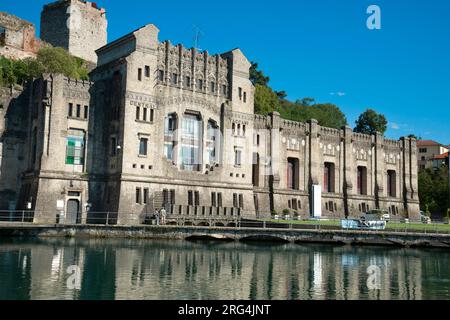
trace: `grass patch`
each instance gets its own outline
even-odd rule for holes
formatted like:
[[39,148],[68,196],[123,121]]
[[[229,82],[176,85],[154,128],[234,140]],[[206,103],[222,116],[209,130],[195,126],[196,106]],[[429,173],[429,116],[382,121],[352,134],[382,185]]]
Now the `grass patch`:
[[[446,224],[434,224],[412,223],[407,224],[403,223],[395,222],[388,222],[386,228],[387,231],[400,231],[415,232],[446,233],[450,233],[450,225]],[[263,219],[262,221],[274,223],[287,224],[297,225],[314,226],[318,225],[323,226],[334,226],[338,229],[340,229],[340,220],[285,220]]]

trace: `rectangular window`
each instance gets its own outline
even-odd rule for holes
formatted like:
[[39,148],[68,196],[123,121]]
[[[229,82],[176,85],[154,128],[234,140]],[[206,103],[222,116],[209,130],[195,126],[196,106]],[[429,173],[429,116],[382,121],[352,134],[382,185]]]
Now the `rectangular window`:
[[190,88],[191,86],[191,78],[188,76],[186,76],[185,79],[185,87]]
[[333,163],[326,162],[324,165],[324,171],[323,188],[324,192],[332,193],[335,192],[335,188],[334,184],[335,178],[335,168]]
[[143,156],[147,156],[148,139],[146,138],[142,138],[140,139],[139,150],[139,155]]
[[393,170],[388,170],[387,175],[387,192],[389,197],[396,197],[396,172]]
[[164,71],[162,70],[158,70],[158,80],[161,82],[165,81],[164,80]]
[[188,206],[192,206],[194,205],[193,192],[194,191],[189,190],[188,193]]
[[84,132],[80,130],[69,130],[69,135],[66,140],[67,141],[66,146],[66,164],[73,165],[84,165],[85,142],[84,141]]
[[88,112],[89,107],[88,106],[84,106],[84,119],[88,119],[88,115],[89,111]]
[[154,109],[150,109],[150,122],[153,122],[154,120]]
[[199,191],[195,191],[194,196],[195,194],[195,205],[198,206],[200,205],[200,200]]
[[222,90],[222,95],[226,95],[227,93],[227,86],[225,85],[223,85],[221,86]]
[[143,203],[146,204],[148,203],[149,190],[148,188],[144,188],[144,190]]
[[288,158],[287,169],[287,188],[295,190],[298,189],[299,173],[299,160],[295,158]]
[[213,192],[211,194],[211,205],[212,207],[216,207],[217,205],[216,198],[216,194],[217,193]]
[[140,120],[140,107],[136,107],[136,120]]
[[71,103],[69,103],[68,108],[68,116],[71,117],[73,116],[73,104]]
[[217,196],[217,203],[218,207],[222,207],[222,193],[218,193]]
[[246,103],[247,101],[247,94],[245,91],[243,94],[243,102]]
[[143,121],[147,121],[147,108],[143,108]]
[[215,82],[211,82],[210,85],[210,89],[211,93],[215,93]]
[[243,209],[244,207],[244,201],[243,194],[239,194],[239,208]]
[[239,100],[242,100],[242,95],[243,91],[241,87],[239,87],[238,90]]
[[200,150],[202,143],[202,123],[198,116],[186,114],[183,118],[182,123],[182,134],[181,157],[182,170],[193,171],[197,171],[200,169],[201,159],[202,161]]
[[81,105],[77,104],[76,117],[79,118],[81,117]]
[[141,188],[136,188],[136,204],[141,204]]
[[175,203],[175,190],[173,189],[171,190],[170,191],[170,204],[174,205]]
[[238,196],[235,192],[233,195],[233,207],[236,208],[238,207]]
[[150,67],[149,66],[145,66],[145,75],[147,78],[150,77]]
[[235,150],[235,166],[241,166],[241,157],[242,151],[240,150]]
[[142,81],[142,68],[139,68],[138,71],[138,80],[141,81]]
[[172,115],[168,115],[165,119],[164,135],[164,153],[167,159],[172,160],[174,160],[174,148],[175,144],[174,137],[174,132],[176,128],[176,118],[174,114],[170,114]]
[[292,201],[292,208],[293,210],[297,210],[298,209],[297,205],[297,201],[298,200],[294,199]]
[[199,91],[203,91],[203,80],[201,79],[197,79],[197,90]]
[[358,166],[357,169],[357,193],[360,195],[367,195],[367,169],[366,167]]
[[419,151],[419,153],[427,153],[427,148],[420,148]]

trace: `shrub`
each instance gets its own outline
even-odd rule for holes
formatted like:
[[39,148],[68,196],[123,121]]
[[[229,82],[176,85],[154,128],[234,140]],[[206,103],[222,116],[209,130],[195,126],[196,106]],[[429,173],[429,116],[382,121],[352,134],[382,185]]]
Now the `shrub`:
[[285,209],[281,212],[285,215],[289,215],[290,214],[290,210],[289,209]]

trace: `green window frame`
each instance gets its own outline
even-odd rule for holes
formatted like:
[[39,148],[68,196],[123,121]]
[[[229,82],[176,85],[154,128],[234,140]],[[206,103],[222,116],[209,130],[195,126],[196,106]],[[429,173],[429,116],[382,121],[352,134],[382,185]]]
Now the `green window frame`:
[[76,136],[68,136],[66,140],[66,164],[73,165],[84,165],[84,150],[85,148],[84,137]]

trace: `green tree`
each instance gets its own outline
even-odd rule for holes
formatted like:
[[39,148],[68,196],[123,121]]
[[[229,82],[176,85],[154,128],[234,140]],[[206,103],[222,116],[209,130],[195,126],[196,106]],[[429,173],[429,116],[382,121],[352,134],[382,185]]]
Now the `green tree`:
[[264,74],[264,72],[258,69],[258,64],[253,61],[250,70],[250,79],[255,86],[255,113],[259,114],[266,115],[274,111],[278,111],[282,118],[295,121],[304,122],[313,118],[317,120],[320,125],[335,128],[340,128],[348,123],[345,116],[337,106],[332,104],[316,104],[314,99],[308,97],[292,102],[286,99],[287,95],[286,91],[274,91],[269,85],[270,78]]
[[341,110],[337,106],[333,104],[328,103],[326,104],[316,104],[311,107],[312,111],[311,112],[312,116],[310,117],[319,121],[319,125],[332,128],[336,128],[338,129],[342,127],[347,125],[347,120],[345,116]]
[[58,73],[63,74],[71,78],[79,78],[79,76],[75,59],[65,50],[62,48],[44,48],[39,51],[37,56],[37,60],[44,66],[44,73]]
[[258,84],[255,87],[255,113],[263,115],[266,115],[274,111],[279,110],[280,106],[280,102],[275,92],[269,87]]
[[254,85],[268,86],[270,79],[268,76],[265,76],[263,71],[258,69],[258,63],[254,62],[251,62],[250,75],[250,80],[253,84]]
[[296,100],[296,102],[295,103],[301,106],[305,106],[305,107],[313,105],[315,103],[315,99],[313,98],[307,97],[305,98]]
[[3,85],[9,85],[17,83],[17,76],[15,75],[15,71],[14,62],[11,60],[4,57],[0,57],[0,74],[1,78],[0,79],[0,83]]
[[287,96],[287,93],[284,91],[275,91],[276,94],[280,100],[285,100]]
[[408,134],[408,138],[413,138],[417,140],[422,140],[422,137],[420,137],[414,134],[410,134],[409,136]]
[[425,211],[429,210],[433,214],[445,217],[446,212],[450,205],[448,202],[448,192],[449,188],[448,179],[448,167],[444,165],[435,169],[424,169],[419,171],[418,179],[419,191],[419,196],[422,210]]
[[310,98],[307,98],[299,100],[294,103],[285,100],[281,102],[281,107],[279,110],[280,114],[283,118],[301,122],[305,122],[311,119],[316,119],[319,123],[319,125],[334,128],[340,128],[343,126],[347,125],[347,119],[340,109],[336,105],[330,104],[311,104],[314,100]]
[[89,79],[87,63],[83,59],[70,55],[64,48],[49,48],[40,49],[36,59],[32,58],[28,58],[23,60],[12,60],[4,57],[0,57],[0,85],[5,85],[22,84],[27,79],[40,77],[44,73],[59,73],[71,78],[87,80]]
[[372,109],[368,109],[363,113],[361,114],[356,122],[356,126],[354,129],[355,132],[367,134],[375,134],[377,131],[383,134],[386,132],[388,123],[384,115],[378,113]]

